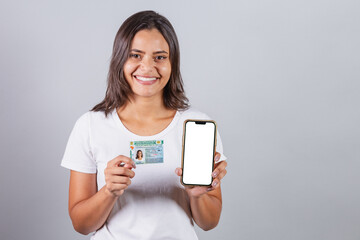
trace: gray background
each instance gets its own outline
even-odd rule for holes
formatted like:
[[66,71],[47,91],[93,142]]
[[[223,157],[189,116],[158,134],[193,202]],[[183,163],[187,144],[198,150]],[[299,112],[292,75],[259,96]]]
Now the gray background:
[[360,2],[356,0],[306,0],[288,1],[284,0],[210,1],[33,1],[1,1],[0,3],[0,102],[1,106],[0,231],[1,239],[89,239],[73,231],[67,210],[68,184],[69,172],[59,166],[70,132],[77,118],[101,100],[105,93],[107,72],[114,37],[121,23],[130,15],[140,10],[153,9],[165,15],[174,25],[181,43],[182,69],[187,94],[193,105],[211,116],[218,122],[228,160],[228,174],[223,181],[223,213],[218,227],[208,232],[197,229],[200,239],[236,239],[253,240],[306,239],[310,240],[325,239],[360,240],[360,127],[360,91]]

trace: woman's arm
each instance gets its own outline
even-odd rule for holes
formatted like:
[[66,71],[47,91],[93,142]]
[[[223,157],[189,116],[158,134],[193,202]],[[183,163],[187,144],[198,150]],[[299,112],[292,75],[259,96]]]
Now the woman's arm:
[[[222,179],[227,173],[226,168],[227,164],[226,160],[215,164],[215,169],[212,174],[213,178],[212,186],[210,188],[206,187],[199,186],[191,187],[184,187],[189,197],[190,201],[190,206],[193,218],[199,227],[206,231],[212,229],[217,226],[220,218],[222,207],[222,197],[220,184]],[[178,176],[182,176],[182,169],[177,167],[176,172]],[[220,158],[220,154],[216,152],[214,161],[217,162]]]
[[[134,172],[131,170],[132,166],[132,160],[123,156],[119,156],[109,162],[105,171],[105,175],[106,185],[97,192],[96,174],[90,174],[73,171],[71,170],[69,188],[69,214],[73,224],[74,229],[78,232],[86,235],[100,228],[105,223],[117,199],[131,183],[130,178],[134,177]],[[127,163],[122,168],[118,165],[122,162]]]
[[78,232],[86,235],[98,229],[103,225],[107,218],[116,201],[117,197],[107,193],[105,190],[105,186],[97,192],[96,179],[96,174],[90,174],[73,171],[71,171],[69,189],[69,213],[74,229]]
[[222,207],[222,202],[220,186],[214,190],[198,197],[193,196],[189,196],[190,200],[190,205],[193,219],[199,227],[206,231],[210,230],[216,227],[219,221],[221,213]]

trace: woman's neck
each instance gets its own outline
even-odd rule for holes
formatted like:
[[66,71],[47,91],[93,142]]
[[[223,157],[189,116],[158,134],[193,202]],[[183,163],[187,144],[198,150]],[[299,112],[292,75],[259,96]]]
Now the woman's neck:
[[170,110],[166,108],[163,102],[162,95],[161,97],[157,97],[133,97],[130,101],[118,110],[119,115],[127,119],[131,118],[138,121],[151,120],[166,117],[170,111],[172,112],[175,110]]

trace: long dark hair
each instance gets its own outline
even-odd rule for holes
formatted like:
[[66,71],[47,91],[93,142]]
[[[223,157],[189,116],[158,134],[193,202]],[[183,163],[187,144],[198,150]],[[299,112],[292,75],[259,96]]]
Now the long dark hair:
[[115,108],[121,107],[128,101],[133,93],[129,85],[124,76],[123,67],[129,56],[131,43],[136,33],[141,30],[146,29],[150,30],[155,28],[163,35],[169,46],[170,51],[171,75],[169,80],[163,91],[163,99],[165,107],[176,110],[183,110],[189,108],[188,100],[185,94],[182,77],[180,71],[180,53],[178,40],[174,29],[169,21],[163,16],[153,11],[143,11],[134,14],[127,19],[124,22],[119,29],[114,40],[113,51],[111,59],[107,82],[107,88],[104,100],[95,106],[91,111],[104,111],[106,116]]

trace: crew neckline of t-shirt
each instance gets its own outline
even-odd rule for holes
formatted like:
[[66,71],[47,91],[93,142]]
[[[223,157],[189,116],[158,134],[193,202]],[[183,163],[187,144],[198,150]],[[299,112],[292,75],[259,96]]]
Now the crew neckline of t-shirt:
[[146,140],[160,138],[167,134],[176,124],[178,121],[180,117],[180,115],[179,111],[176,111],[176,113],[169,125],[163,130],[155,135],[145,136],[138,135],[128,130],[122,122],[119,116],[118,116],[116,108],[115,108],[112,113],[113,118],[119,128],[129,136],[132,138],[138,139],[141,140]]

